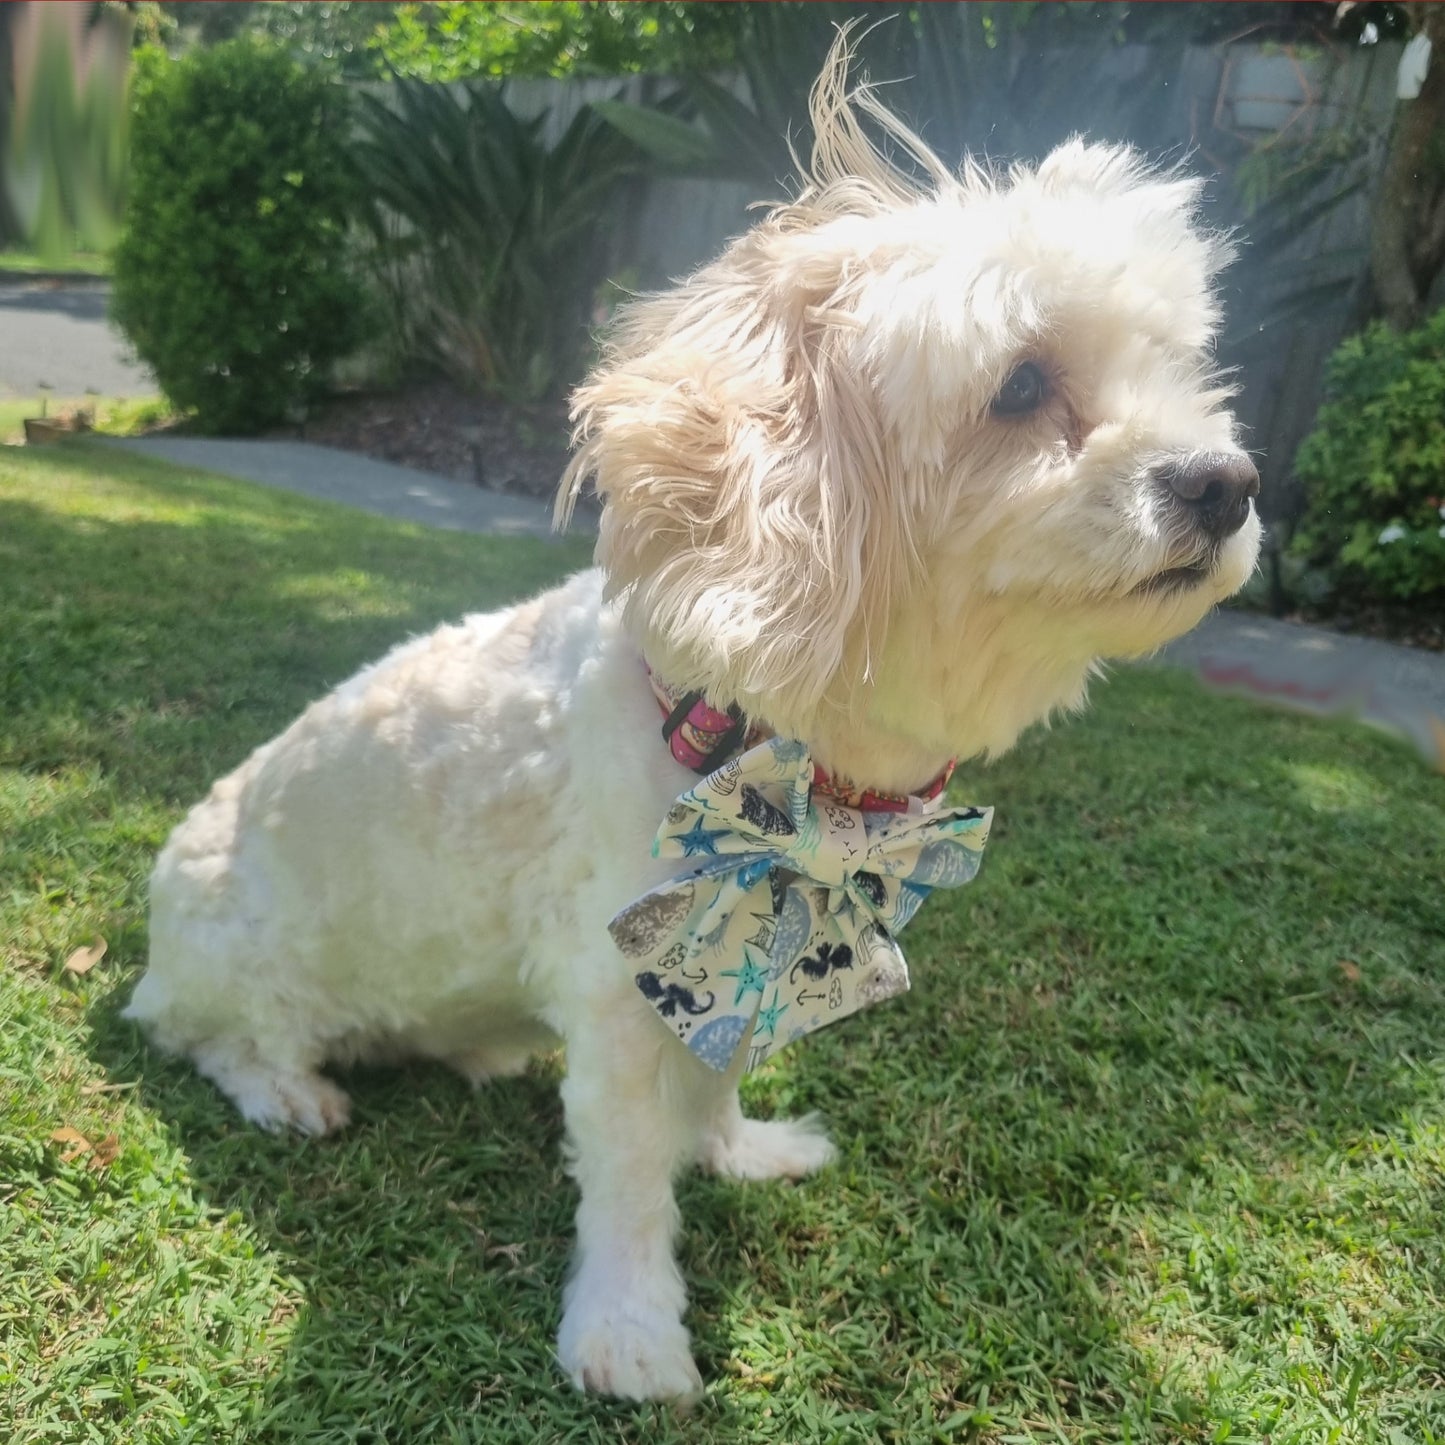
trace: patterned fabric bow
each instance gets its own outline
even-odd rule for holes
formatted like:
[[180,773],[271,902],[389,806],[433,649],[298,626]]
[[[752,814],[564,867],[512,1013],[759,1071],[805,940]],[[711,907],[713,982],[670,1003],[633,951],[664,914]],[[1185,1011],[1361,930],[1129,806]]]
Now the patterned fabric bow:
[[749,1070],[787,1043],[908,988],[907,966],[894,938],[934,888],[963,885],[976,876],[993,810],[973,808],[866,813],[812,797],[813,763],[801,742],[772,738],[719,768],[677,799],[659,830],[653,855],[700,859],[622,910],[608,926],[615,943],[636,969],[635,984],[676,1035],[701,1061],[722,1072],[747,1039]]

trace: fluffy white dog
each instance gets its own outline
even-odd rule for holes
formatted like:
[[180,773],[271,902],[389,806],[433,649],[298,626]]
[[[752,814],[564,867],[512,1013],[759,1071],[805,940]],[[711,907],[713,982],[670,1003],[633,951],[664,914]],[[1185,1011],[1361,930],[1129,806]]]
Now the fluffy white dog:
[[[565,1043],[567,1152],[581,1196],[558,1352],[577,1384],[631,1398],[689,1398],[699,1390],[674,1252],[674,1174],[691,1160],[744,1180],[808,1174],[831,1156],[814,1123],[746,1120],[736,1097],[741,1062],[715,1073],[664,1028],[607,929],[616,911],[674,871],[650,846],[674,799],[697,781],[664,744],[648,672],[806,747],[831,775],[897,795],[919,790],[954,757],[1001,753],[1032,722],[1080,704],[1099,658],[1145,654],[1188,629],[1251,574],[1258,547],[1257,482],[1210,364],[1218,313],[1210,284],[1228,248],[1196,225],[1197,182],[1152,172],[1130,151],[1070,141],[1037,166],[995,180],[971,165],[957,176],[861,88],[849,93],[841,41],[813,93],[815,147],[806,188],[680,286],[631,307],[607,356],[576,398],[579,450],[564,482],[560,515],[589,476],[604,500],[598,567],[527,603],[408,642],[337,689],[213,788],[170,838],[153,874],[151,965],[129,1009],[165,1047],[186,1053],[255,1123],[322,1134],[347,1122],[347,1096],[318,1071],[328,1062],[413,1054],[447,1061],[475,1082],[520,1071],[533,1053]],[[919,182],[896,169],[864,132],[865,117],[911,158]]]

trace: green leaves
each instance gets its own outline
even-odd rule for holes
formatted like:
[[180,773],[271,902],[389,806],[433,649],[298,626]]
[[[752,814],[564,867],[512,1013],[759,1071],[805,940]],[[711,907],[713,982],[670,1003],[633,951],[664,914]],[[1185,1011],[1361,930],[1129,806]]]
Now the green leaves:
[[343,148],[348,108],[343,88],[259,41],[236,41],[174,61],[149,56],[140,69],[134,114],[131,191],[125,229],[114,256],[113,314],[174,405],[195,412],[197,425],[209,431],[254,431],[284,420],[325,386],[331,364],[350,350],[363,335],[365,310],[346,271],[345,239],[354,197]]
[[734,6],[652,1],[647,4],[553,0],[549,3],[467,3],[463,0],[444,0],[429,5],[398,4],[391,18],[378,24],[367,45],[397,74],[440,83],[483,76],[612,75],[642,71],[657,73],[731,63],[743,19]]
[[715,160],[715,149],[709,138],[693,125],[664,113],[657,108],[616,100],[593,102],[593,111],[646,154],[668,169],[695,175],[706,173]]
[[575,379],[588,347],[587,323],[594,298],[606,272],[608,234],[640,154],[629,139],[585,106],[550,147],[544,139],[549,115],[523,120],[510,109],[499,86],[479,81],[447,88],[401,79],[382,98],[363,97],[360,136],[353,146],[354,163],[367,200],[365,219],[372,246],[370,260],[388,299],[403,350],[417,360],[437,365],[455,379],[522,401],[537,400]]
[[0,220],[11,206],[21,233],[48,264],[63,264],[76,250],[100,252],[112,245],[125,192],[126,108],[126,61],[131,39],[132,17],[117,8],[98,10],[92,26],[85,17],[88,7],[36,6],[12,11],[13,38],[8,46],[0,42],[0,72],[11,71],[16,79],[8,134],[0,116]]
[[1404,600],[1445,595],[1445,313],[1442,309],[1414,331],[1398,333],[1380,323],[1342,343],[1328,363],[1325,399],[1315,429],[1299,448],[1294,468],[1309,490],[1309,504],[1290,549],[1335,577],[1383,597]]

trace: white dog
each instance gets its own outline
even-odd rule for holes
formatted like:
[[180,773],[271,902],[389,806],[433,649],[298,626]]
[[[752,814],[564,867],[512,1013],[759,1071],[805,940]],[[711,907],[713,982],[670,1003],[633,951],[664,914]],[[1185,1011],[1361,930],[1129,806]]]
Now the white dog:
[[[559,514],[589,476],[604,502],[598,568],[532,601],[405,644],[337,689],[215,787],[171,836],[152,878],[152,961],[129,1009],[164,1047],[188,1053],[255,1123],[322,1134],[347,1122],[347,1096],[318,1071],[328,1062],[413,1054],[447,1061],[475,1082],[520,1071],[532,1054],[566,1043],[565,1106],[571,1171],[580,1188],[577,1255],[560,1326],[559,1358],[577,1384],[626,1397],[687,1399],[699,1390],[676,1263],[673,1176],[690,1160],[744,1180],[808,1174],[831,1157],[814,1123],[745,1120],[736,1092],[745,1050],[721,1073],[699,1061],[660,1020],[608,930],[615,913],[676,870],[650,847],[675,798],[698,781],[662,740],[654,677],[806,747],[822,770],[886,794],[915,794],[954,757],[1001,753],[1032,722],[1080,705],[1099,658],[1145,654],[1188,629],[1251,574],[1261,531],[1250,501],[1259,486],[1210,365],[1218,313],[1210,286],[1228,247],[1196,226],[1197,182],[1151,172],[1134,153],[1074,141],[1000,181],[971,166],[956,176],[862,88],[847,93],[847,49],[839,42],[813,94],[814,149],[806,188],[680,286],[632,306],[609,353],[576,400],[580,448],[565,480]],[[865,134],[866,116],[927,180],[905,177]]]

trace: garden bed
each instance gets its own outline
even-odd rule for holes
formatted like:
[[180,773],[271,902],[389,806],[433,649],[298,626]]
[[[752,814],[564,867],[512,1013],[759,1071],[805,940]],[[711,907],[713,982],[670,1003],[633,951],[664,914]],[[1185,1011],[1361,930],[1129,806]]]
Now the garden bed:
[[361,392],[340,395],[321,405],[303,426],[285,430],[285,435],[503,491],[551,500],[568,459],[566,408],[563,403],[518,406],[462,390],[448,381],[419,382],[385,393]]
[[1309,623],[1347,634],[1368,637],[1432,651],[1445,651],[1445,603],[1416,602],[1411,604],[1395,603],[1341,602],[1329,607],[1303,607],[1285,614],[1286,620]]

